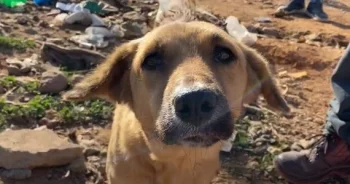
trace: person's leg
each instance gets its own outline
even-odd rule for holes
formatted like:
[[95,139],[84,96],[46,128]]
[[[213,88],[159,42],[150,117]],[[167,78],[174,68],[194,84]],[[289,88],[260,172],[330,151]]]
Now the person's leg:
[[276,12],[276,14],[287,14],[300,13],[304,12],[305,6],[305,1],[303,0],[291,0],[287,5],[279,7]]
[[323,7],[323,0],[311,0],[308,6],[306,11],[307,15],[316,20],[323,21],[327,21],[328,19],[328,15],[324,12]]
[[350,145],[350,69],[350,43],[344,54],[334,71],[332,78],[332,86],[335,98],[331,101],[330,105],[330,109],[327,116],[326,133],[335,133],[337,134]]
[[286,178],[288,181],[301,184],[305,183],[317,183],[331,176],[338,175],[345,177],[349,176],[350,164],[350,151],[349,147],[350,143],[350,70],[350,43],[343,56],[340,60],[332,76],[332,85],[335,98],[331,101],[329,111],[327,115],[327,119],[325,136],[310,150],[308,151],[297,152],[293,151],[283,153],[277,156],[275,160],[275,166],[282,176]]

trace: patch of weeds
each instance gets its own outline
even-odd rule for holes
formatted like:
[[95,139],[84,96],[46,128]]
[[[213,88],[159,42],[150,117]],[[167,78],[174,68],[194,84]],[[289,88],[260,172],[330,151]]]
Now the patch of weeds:
[[29,93],[35,94],[39,94],[39,90],[38,92],[39,85],[40,85],[38,81],[30,81],[32,82],[25,83],[17,90],[20,91],[22,93],[26,92]]
[[272,172],[274,168],[273,165],[273,163],[275,156],[276,155],[269,153],[265,154],[260,160],[260,169],[263,171]]
[[7,49],[11,49],[24,50],[28,48],[32,48],[35,47],[35,42],[31,40],[26,40],[18,38],[4,36],[0,36],[0,48]]
[[9,89],[15,87],[18,83],[17,79],[15,78],[17,77],[11,76],[7,76],[3,78],[0,81],[0,85],[4,87],[5,88]]
[[234,146],[237,148],[245,148],[249,147],[249,143],[250,143],[249,137],[245,132],[239,131],[238,131],[234,142]]
[[40,85],[38,81],[31,81],[26,83],[22,83],[17,80],[15,76],[7,76],[1,79],[0,80],[0,85],[6,89],[11,89],[15,87],[19,87],[16,90],[17,93],[26,93],[39,94],[38,90],[39,86]]
[[[85,123],[106,122],[106,120],[111,120],[113,111],[113,106],[107,102],[102,100],[94,100],[83,102],[67,102],[61,101],[59,97],[43,95],[35,95],[27,104],[23,104],[19,105],[7,103],[3,100],[1,101],[0,106],[0,129],[2,125],[6,126],[13,122],[14,119],[19,119],[26,121],[31,121],[30,123],[36,123],[45,116],[48,110],[57,112],[59,118],[63,120],[63,123],[69,124],[74,123]],[[31,83],[28,88],[33,88],[34,90],[35,85]],[[29,122],[28,122],[20,123],[29,125]]]

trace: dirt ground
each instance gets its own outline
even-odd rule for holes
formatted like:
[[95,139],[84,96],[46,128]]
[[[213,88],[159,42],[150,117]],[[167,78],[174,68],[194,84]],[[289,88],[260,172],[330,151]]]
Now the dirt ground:
[[[251,25],[258,29],[262,27],[270,27],[278,31],[278,35],[272,36],[261,35],[254,47],[272,63],[286,98],[293,110],[293,116],[286,116],[274,117],[266,115],[265,118],[251,121],[261,121],[272,130],[272,137],[282,144],[286,144],[288,148],[283,150],[294,149],[292,145],[302,140],[307,140],[313,136],[321,134],[324,126],[328,104],[332,97],[332,91],[330,83],[330,76],[350,39],[350,0],[325,0],[325,11],[329,14],[330,22],[322,23],[300,16],[290,16],[279,18],[273,16],[274,11],[287,0],[200,0],[199,5],[220,17],[237,16],[244,25]],[[15,57],[23,59],[29,57],[34,53],[39,54],[41,40],[63,39],[61,45],[68,46],[75,46],[66,40],[72,35],[82,31],[48,26],[38,27],[40,21],[50,22],[54,18],[46,14],[52,10],[48,8],[38,8],[30,5],[29,17],[38,16],[38,22],[32,22],[25,25],[18,24],[16,19],[23,14],[9,11],[0,12],[0,29],[2,23],[9,29],[9,36],[33,39],[39,41],[36,47],[29,49],[25,52],[0,51],[0,61],[4,62],[7,58]],[[266,166],[261,166],[269,158],[265,153],[261,155],[247,149],[234,149],[231,153],[222,153],[223,169],[215,183],[223,183],[242,184],[255,183],[259,184],[268,183],[287,183],[271,170],[271,163]],[[89,166],[87,173],[77,174],[68,173],[65,167],[60,168],[42,169],[36,170],[31,179],[21,180],[9,180],[3,179],[3,184],[32,184],[51,183],[55,184],[86,183],[103,183],[104,156],[91,156],[86,158]],[[85,135],[88,130],[91,137],[99,143],[100,148],[105,150],[108,143],[109,131],[109,122],[100,126],[90,125],[74,127],[74,134],[79,135]],[[260,23],[256,22],[256,17],[270,17],[270,23]],[[71,127],[60,129],[57,131],[67,136],[72,132]],[[106,54],[121,41],[116,41],[109,48],[97,51]],[[304,76],[298,77],[291,75],[300,72],[306,72]],[[3,76],[8,75],[3,67],[0,71]],[[261,169],[253,168],[256,161],[258,164]],[[311,39],[309,35],[317,35],[317,39]],[[27,30],[30,28],[35,30],[34,34]],[[112,21],[119,18],[110,18],[106,18]],[[335,182],[342,183],[342,179]],[[100,155],[106,153],[102,151]]]

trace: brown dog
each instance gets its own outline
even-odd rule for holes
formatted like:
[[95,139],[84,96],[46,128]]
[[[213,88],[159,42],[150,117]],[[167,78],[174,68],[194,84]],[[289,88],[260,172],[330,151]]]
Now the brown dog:
[[222,30],[211,24],[203,22],[192,22],[188,23],[171,23],[157,28],[140,39],[129,42],[117,48],[102,65],[65,95],[66,99],[81,100],[96,97],[104,98],[116,103],[112,133],[108,150],[107,175],[110,184],[208,184],[215,176],[219,168],[219,153],[221,146],[221,141],[229,138],[232,134],[234,121],[240,114],[242,110],[242,104],[260,93],[273,108],[285,112],[289,110],[272,77],[265,59],[254,50],[238,42]]

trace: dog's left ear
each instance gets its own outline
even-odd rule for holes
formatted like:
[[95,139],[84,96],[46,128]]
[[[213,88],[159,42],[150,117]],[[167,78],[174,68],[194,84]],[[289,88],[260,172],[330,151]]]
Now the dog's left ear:
[[243,45],[243,51],[247,61],[248,83],[246,90],[247,95],[244,100],[247,103],[251,102],[256,99],[259,94],[262,94],[266,100],[268,104],[272,109],[280,111],[286,113],[290,111],[290,109],[287,104],[283,97],[269,68],[269,65],[265,58],[253,49]]
[[139,40],[134,40],[117,47],[113,53],[109,55],[107,59],[95,69],[92,73],[87,75],[85,79],[84,79],[73,87],[73,89],[64,94],[63,97],[64,100],[70,100],[79,101],[97,97],[105,99],[111,102],[124,101],[130,99],[130,85],[129,81],[130,67],[138,46]]

